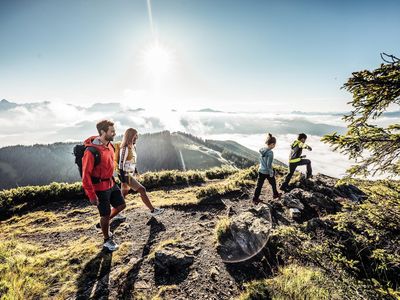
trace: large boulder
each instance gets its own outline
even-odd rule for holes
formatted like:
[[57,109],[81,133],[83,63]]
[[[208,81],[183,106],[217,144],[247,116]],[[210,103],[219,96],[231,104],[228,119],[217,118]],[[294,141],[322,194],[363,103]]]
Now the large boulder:
[[256,208],[251,208],[231,217],[229,221],[229,227],[223,237],[219,242],[218,248],[218,252],[221,256],[222,260],[226,262],[236,262],[243,261],[250,258],[258,253],[263,249],[267,242],[272,225],[271,214],[267,205],[261,205]]
[[357,203],[364,201],[367,197],[367,195],[354,185],[350,184],[338,184],[339,179],[322,174],[318,174],[310,179],[306,179],[303,175],[300,181],[295,184],[295,187],[300,188],[307,191],[313,192],[317,192],[326,196],[333,199],[338,198],[336,197],[344,198]]

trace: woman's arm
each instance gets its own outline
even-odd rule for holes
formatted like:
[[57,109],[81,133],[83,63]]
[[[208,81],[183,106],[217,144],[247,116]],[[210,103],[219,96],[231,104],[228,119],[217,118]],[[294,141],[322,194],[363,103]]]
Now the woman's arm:
[[273,159],[273,153],[271,152],[269,153],[268,153],[266,157],[265,156],[266,162],[267,173],[268,173],[270,177],[274,176],[274,173],[272,165]]

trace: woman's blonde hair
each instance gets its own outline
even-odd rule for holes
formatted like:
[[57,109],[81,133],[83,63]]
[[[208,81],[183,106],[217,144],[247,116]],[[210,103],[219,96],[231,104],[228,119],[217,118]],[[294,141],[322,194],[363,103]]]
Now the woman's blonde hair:
[[125,132],[121,143],[121,147],[123,147],[131,145],[133,141],[134,136],[137,134],[137,130],[133,128],[128,128]]

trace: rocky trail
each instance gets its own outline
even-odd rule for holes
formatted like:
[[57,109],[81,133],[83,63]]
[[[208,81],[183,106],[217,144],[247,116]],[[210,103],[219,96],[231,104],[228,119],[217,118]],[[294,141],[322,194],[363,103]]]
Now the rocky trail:
[[[66,292],[67,298],[88,299],[166,299],[234,299],[241,293],[244,283],[255,279],[267,277],[272,271],[268,261],[268,244],[264,249],[257,244],[267,242],[270,231],[276,226],[300,223],[324,215],[340,211],[341,201],[360,201],[364,195],[355,187],[348,187],[341,191],[334,188],[335,180],[321,175],[310,181],[301,188],[296,188],[278,200],[272,200],[269,185],[265,183],[263,193],[264,204],[259,204],[256,208],[251,201],[252,189],[246,190],[235,196],[224,197],[213,204],[201,205],[192,204],[184,205],[166,205],[164,214],[154,217],[150,217],[146,208],[136,206],[140,201],[137,195],[129,197],[127,210],[123,214],[128,218],[123,222],[113,221],[111,228],[114,234],[114,240],[120,245],[120,249],[113,253],[106,253],[101,249],[102,235],[94,225],[97,219],[96,207],[89,206],[87,201],[65,202],[61,201],[44,207],[39,207],[27,214],[4,221],[0,225],[5,229],[2,234],[23,240],[40,247],[42,252],[61,249],[73,240],[95,244],[94,254],[84,261],[79,258],[69,258],[69,264],[81,265],[72,281],[75,286],[68,288],[73,292]],[[261,241],[243,241],[249,249],[247,257],[255,256],[249,260],[233,263],[223,263],[224,255],[232,249],[240,236],[246,238],[255,234],[261,234]],[[215,231],[216,224],[223,218],[230,218],[238,228],[234,239],[225,250],[218,246]],[[54,286],[50,295],[56,297],[60,287]],[[261,218],[264,222],[254,226]],[[246,255],[241,255],[239,260],[244,260]],[[271,226],[263,228],[259,227],[266,224]],[[243,230],[251,232],[243,235]]]

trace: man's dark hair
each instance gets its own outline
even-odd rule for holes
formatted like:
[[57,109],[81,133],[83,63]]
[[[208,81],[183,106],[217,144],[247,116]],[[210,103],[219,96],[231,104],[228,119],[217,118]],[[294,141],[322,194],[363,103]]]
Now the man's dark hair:
[[111,121],[107,120],[103,120],[99,122],[96,125],[96,127],[98,131],[99,135],[101,135],[101,130],[105,131],[106,132],[107,132],[110,126],[114,126],[114,123]]
[[303,133],[300,133],[298,136],[298,140],[305,139],[307,139],[307,135]]

